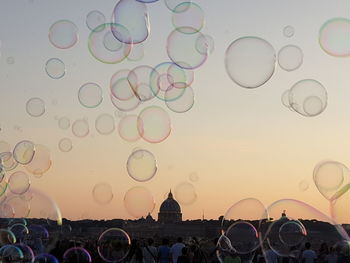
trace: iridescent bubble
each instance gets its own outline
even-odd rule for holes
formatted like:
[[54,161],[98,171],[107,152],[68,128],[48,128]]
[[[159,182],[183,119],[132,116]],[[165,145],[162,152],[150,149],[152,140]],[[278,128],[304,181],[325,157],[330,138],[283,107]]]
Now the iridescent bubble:
[[199,36],[196,41],[196,50],[201,54],[212,54],[214,50],[214,39],[209,35],[201,35],[203,36]]
[[19,248],[14,245],[6,245],[0,248],[0,257],[2,260],[2,262],[22,262],[23,257],[23,252]]
[[71,139],[67,138],[63,138],[59,141],[58,145],[59,149],[63,152],[67,152],[71,151],[73,147]]
[[149,66],[143,65],[139,66],[138,66],[129,72],[127,79],[136,97],[141,101],[147,101],[153,99],[155,95],[154,94],[151,89],[150,84],[150,77],[153,70],[153,68]]
[[110,87],[111,93],[115,98],[119,100],[126,101],[132,99],[135,95],[131,85],[128,80],[128,76],[130,72],[130,70],[124,69],[125,70],[120,70],[115,73],[111,78],[110,83]]
[[9,171],[13,170],[18,166],[18,162],[15,159],[12,152],[4,152],[0,153],[0,167],[5,171]]
[[240,200],[233,204],[226,212],[222,221],[222,230],[225,231],[236,221],[238,220],[243,221],[252,221],[261,220],[266,213],[266,209],[263,203],[259,200],[255,198],[246,198],[241,200]]
[[176,6],[172,14],[172,22],[176,30],[177,30],[182,33],[187,34],[192,34],[197,32],[201,30],[204,25],[205,17],[204,18],[204,13],[200,6],[194,3],[190,2],[183,2]]
[[[8,245],[11,244],[15,244],[16,242],[16,238],[12,232],[10,230],[6,229],[0,229],[0,246]],[[0,251],[2,249],[1,247]]]
[[101,87],[95,83],[87,83],[83,85],[79,88],[78,95],[78,99],[82,106],[89,108],[94,108],[101,104],[102,100],[103,100]]
[[194,79],[194,71],[190,69],[183,69],[174,63],[172,63],[169,67],[167,73],[168,80],[171,84],[173,86],[176,88],[182,89],[187,87],[191,85],[193,83]]
[[[104,14],[97,10],[92,10],[94,11],[89,12],[86,18],[86,23],[87,27],[91,30],[93,30],[103,24],[104,26],[106,20]],[[103,30],[102,26],[100,29]]]
[[33,250],[28,246],[24,244],[16,244],[15,246],[21,250],[23,254],[23,262],[30,263],[28,262],[33,262],[35,257],[34,254]]
[[113,116],[109,114],[102,114],[98,116],[95,121],[95,127],[98,132],[102,135],[107,135],[112,133],[115,129],[115,121]]
[[92,191],[92,194],[94,199],[98,204],[105,205],[111,202],[113,198],[113,193],[111,185],[107,183],[102,182],[95,185]]
[[297,46],[293,45],[288,45],[283,47],[282,47],[278,54],[278,60],[279,66],[283,69],[287,71],[292,71],[297,69],[302,65],[303,61],[303,53],[301,49]]
[[307,180],[301,180],[298,185],[299,186],[299,190],[302,192],[306,191],[307,189],[308,191],[309,185],[309,184]]
[[23,240],[29,232],[28,227],[27,229],[26,225],[19,223],[11,225],[8,229],[15,235],[17,243],[18,242],[22,242]]
[[74,23],[70,21],[66,20],[59,20],[52,25],[49,30],[49,39],[52,44],[56,47],[62,49],[66,49],[71,47],[75,45],[78,40],[78,29]]
[[149,20],[147,6],[143,3],[138,1],[132,0],[120,0],[116,5],[114,9],[112,19],[113,23],[119,24],[124,26],[127,30],[127,32],[117,27],[112,28],[111,30],[114,36],[120,41],[127,44],[136,44],[144,41],[148,37],[150,30]]
[[140,150],[134,151],[131,154],[128,159],[127,164],[127,171],[130,177],[139,182],[143,182],[151,180],[155,175],[157,171],[157,165],[156,160],[153,154],[147,150],[141,149]]
[[97,242],[97,247],[98,253],[102,259],[106,262],[121,262],[128,256],[130,249],[131,241],[129,235],[123,230],[119,228],[110,228],[102,233],[99,238]]
[[[194,103],[194,92],[192,88],[190,86],[184,89],[181,89],[175,88],[171,86],[171,88],[170,86],[165,94],[165,103],[168,108],[172,111],[178,113],[183,113],[188,111],[193,107]],[[178,99],[174,100],[170,98],[176,97],[178,93],[182,93],[182,94]],[[184,92],[181,91],[184,90]]]
[[35,152],[35,146],[33,142],[26,140],[24,140],[16,144],[15,148],[14,146],[13,155],[14,159],[19,163],[25,165],[31,162],[34,156]]
[[75,262],[82,263],[90,263],[91,261],[91,257],[88,251],[85,249],[81,247],[72,247],[65,251],[65,252],[63,255],[63,262],[68,263],[77,263]]
[[[184,2],[184,0],[165,0],[164,2],[166,6],[170,11],[175,12],[177,10],[179,12],[183,12],[187,10],[185,9],[176,9],[177,6]],[[186,0],[185,2],[189,3],[193,2],[191,0]],[[185,8],[189,6],[183,6]]]
[[247,254],[252,252],[258,248],[259,246],[259,240],[258,233],[256,229],[251,223],[243,221],[239,221],[234,223],[226,230],[225,235],[230,241],[230,243],[229,243],[234,250],[235,251],[239,254]]
[[29,177],[27,173],[20,171],[18,171],[11,174],[8,180],[8,184],[10,191],[14,194],[20,195],[26,192],[29,188],[31,183]]
[[139,117],[136,115],[126,115],[119,121],[118,128],[118,132],[121,138],[129,142],[134,142],[140,139],[142,137],[141,136],[138,129]]
[[25,166],[26,170],[31,173],[37,177],[41,177],[43,174],[49,170],[52,164],[51,155],[50,151],[46,146],[38,144],[36,144],[35,147],[35,154],[31,162]]
[[328,54],[332,56],[339,57],[344,57],[350,55],[350,20],[346,18],[334,18],[325,22],[322,26],[319,33],[319,43],[322,49]]
[[258,37],[242,37],[232,42],[225,52],[225,64],[226,70],[230,78],[238,85],[245,88],[256,88],[266,83],[272,76],[275,70],[276,55],[273,47],[270,43],[263,39]]
[[328,95],[326,90],[323,85],[319,82],[315,80],[311,79],[304,79],[294,84],[290,90],[289,95],[289,103],[292,108],[297,112],[304,116],[309,117],[317,116],[324,111],[327,106]]
[[167,41],[167,53],[169,58],[176,64],[180,67],[186,69],[194,69],[199,67],[205,62],[207,58],[207,54],[202,54],[196,50],[196,45],[197,39],[204,35],[198,32],[191,34],[184,34],[179,31],[184,30],[190,30],[187,28],[179,28],[172,31],[169,35]]
[[[336,224],[331,218],[304,202],[292,199],[282,199],[277,201],[276,201],[269,206],[265,215],[260,222],[260,243],[266,241],[271,249],[280,256],[287,257],[294,257],[299,254],[304,245],[305,237],[309,240],[317,240],[321,236],[325,234],[327,235],[327,242],[331,243],[335,243],[341,240],[349,238],[342,226]],[[324,227],[318,231],[309,230],[308,228],[311,224],[304,224],[308,220],[316,220],[322,223]]]
[[288,220],[281,225],[279,229],[279,237],[282,242],[283,243],[288,246],[291,247],[297,246],[301,244],[305,241],[307,235],[306,230],[303,224],[298,220]]
[[59,128],[63,129],[64,130],[68,129],[70,126],[70,119],[66,117],[62,117],[58,120],[58,124]]
[[195,187],[190,183],[186,182],[182,182],[176,186],[174,191],[175,197],[175,199],[179,202],[184,205],[190,205],[194,203],[197,199],[197,195],[195,189]]
[[151,143],[158,143],[163,141],[170,135],[171,129],[171,123],[170,118],[167,112],[161,108],[157,106],[149,106],[141,111],[139,115],[138,131],[141,137],[145,140]]
[[75,136],[80,137],[86,137],[89,133],[89,125],[87,120],[85,119],[79,119],[75,121],[74,121],[72,125],[72,131]]
[[140,61],[144,56],[144,48],[143,43],[138,43],[140,44],[133,45],[133,46],[130,53],[127,58],[129,62],[130,61],[134,61],[132,62]]
[[59,263],[58,259],[54,256],[50,254],[40,254],[38,255],[34,258],[34,259],[33,263],[44,263],[42,262],[49,263]]
[[286,25],[283,29],[283,35],[288,38],[292,37],[293,35],[294,37],[294,32],[295,32],[294,28],[292,26],[288,25],[287,27]]
[[150,191],[147,188],[139,186],[137,186],[130,189],[125,193],[124,200],[124,206],[129,214],[136,218],[146,217],[148,214],[152,212],[155,206],[155,203],[154,198]]
[[45,102],[41,99],[36,97],[28,100],[26,104],[26,111],[30,116],[34,117],[38,117],[42,116],[45,112]]
[[45,70],[48,76],[54,79],[58,79],[62,78],[65,74],[66,72],[65,65],[63,61],[57,58],[52,58],[48,60],[45,65]]
[[88,41],[88,47],[90,52],[93,57],[101,62],[109,64],[115,64],[120,62],[124,60],[129,54],[133,45],[120,42],[118,39],[112,37],[111,33],[114,31],[123,32],[123,35],[128,37],[130,40],[130,35],[127,29],[123,25],[119,24],[103,24],[96,28],[90,33]]

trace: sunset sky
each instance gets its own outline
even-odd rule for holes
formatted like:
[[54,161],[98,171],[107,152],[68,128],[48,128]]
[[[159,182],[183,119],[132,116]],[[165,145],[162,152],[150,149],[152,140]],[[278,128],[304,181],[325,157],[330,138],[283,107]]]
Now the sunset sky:
[[[107,0],[2,0],[0,4],[0,128],[0,140],[8,142],[12,147],[18,142],[26,139],[46,146],[51,150],[52,168],[40,178],[31,177],[31,185],[49,194],[57,203],[61,210],[63,217],[71,219],[88,218],[133,218],[125,209],[123,199],[127,190],[135,186],[145,186],[154,195],[156,206],[151,215],[156,218],[160,205],[169,189],[173,190],[180,182],[190,182],[196,187],[197,200],[192,205],[181,205],[184,219],[202,218],[203,210],[206,218],[217,218],[236,202],[246,197],[255,197],[266,205],[283,198],[294,198],[305,202],[329,215],[329,203],[318,191],[312,179],[312,174],[315,164],[326,159],[336,160],[350,167],[350,79],[349,75],[350,57],[340,58],[329,56],[321,48],[318,41],[319,30],[326,21],[335,17],[349,18],[350,2],[342,0],[299,0],[289,1],[267,0],[201,0],[195,1],[205,12],[205,24],[201,32],[212,36],[215,42],[215,49],[204,64],[194,71],[195,80],[192,85],[195,95],[195,103],[190,111],[181,114],[172,112],[159,100],[152,100],[141,105],[131,113],[137,114],[146,106],[155,104],[162,107],[170,114],[172,129],[170,136],[162,143],[152,144],[142,140],[132,143],[122,140],[116,130],[110,135],[100,135],[95,128],[95,118],[101,114],[108,113],[115,117],[116,110],[109,98],[109,80],[115,72],[122,69],[131,69],[139,65],[155,65],[169,60],[166,51],[166,39],[173,29],[171,14],[162,0],[147,5],[150,19],[151,32],[144,44],[145,57],[140,61],[135,62],[125,61],[112,65],[102,63],[93,58],[87,49],[87,41],[90,31],[86,25],[86,15],[93,10],[102,11],[108,23],[117,1]],[[227,47],[235,40],[244,36],[256,36],[264,39],[272,45],[277,53],[284,45],[293,44],[301,48],[304,54],[303,64],[299,69],[289,72],[282,70],[277,64],[272,78],[264,85],[255,89],[246,89],[235,84],[229,77],[225,69],[224,58]],[[328,93],[328,105],[324,112],[314,117],[305,117],[284,107],[281,102],[281,94],[301,79],[315,79],[324,85]],[[154,178],[146,182],[137,182],[128,176],[126,166],[128,157],[135,147],[146,149],[153,153],[157,161],[158,171]],[[79,41],[70,49],[57,49],[49,42],[48,31],[52,23],[62,19],[70,20],[78,27]],[[103,103],[94,109],[84,108],[78,101],[78,89],[86,82],[95,82],[103,88]],[[57,119],[64,116],[72,121],[87,117],[91,132],[84,138],[74,137],[71,129],[63,130],[58,127]],[[114,198],[108,205],[100,205],[93,200],[92,188],[99,182],[107,182],[112,186]],[[66,73],[63,78],[56,80],[49,78],[45,71],[45,62],[51,58],[59,58],[66,64]],[[44,116],[33,118],[26,113],[25,104],[31,97],[38,97],[45,101],[46,109]],[[71,138],[74,148],[69,152],[61,152],[58,148],[58,141],[64,137]],[[294,36],[290,38],[283,36],[283,28],[290,24],[295,30]],[[299,190],[299,183],[304,180],[310,185],[306,191]],[[198,174],[198,182],[192,182],[188,178],[191,173]],[[14,64],[9,63],[9,58],[14,58]],[[116,128],[120,118],[116,117]]]

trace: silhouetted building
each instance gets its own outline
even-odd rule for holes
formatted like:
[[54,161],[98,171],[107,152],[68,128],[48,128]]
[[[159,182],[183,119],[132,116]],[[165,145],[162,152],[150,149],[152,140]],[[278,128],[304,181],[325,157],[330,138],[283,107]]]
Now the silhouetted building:
[[160,209],[158,215],[158,222],[163,223],[172,223],[181,222],[182,220],[182,215],[180,206],[177,201],[173,198],[173,195],[170,190],[167,200],[164,200],[160,207]]

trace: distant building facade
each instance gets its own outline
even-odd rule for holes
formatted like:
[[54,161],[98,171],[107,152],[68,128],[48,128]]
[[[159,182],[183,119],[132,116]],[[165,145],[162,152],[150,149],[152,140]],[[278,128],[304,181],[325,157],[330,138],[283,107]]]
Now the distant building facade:
[[158,222],[161,223],[174,223],[181,222],[182,220],[182,215],[180,206],[177,201],[173,198],[173,195],[171,191],[170,191],[166,200],[164,200],[160,207],[160,209],[158,215]]

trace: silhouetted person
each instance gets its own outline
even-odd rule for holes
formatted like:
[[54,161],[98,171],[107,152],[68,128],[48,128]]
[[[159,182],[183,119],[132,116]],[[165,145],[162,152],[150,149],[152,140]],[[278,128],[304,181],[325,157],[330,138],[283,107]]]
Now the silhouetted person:
[[317,256],[315,252],[316,251],[311,250],[311,244],[308,242],[306,242],[305,245],[305,249],[302,253],[302,263],[312,263],[316,262]]
[[323,263],[327,262],[325,260],[326,257],[329,253],[329,251],[327,243],[322,243],[320,246],[320,248],[318,254],[318,263]]
[[170,255],[169,240],[165,238],[162,240],[162,244],[158,249],[158,258],[160,263],[169,263],[171,258]]
[[329,253],[327,256],[326,254],[325,261],[323,262],[328,263],[337,263],[338,259],[338,256],[334,248],[332,247],[330,247],[329,252]]
[[130,251],[127,258],[129,263],[144,263],[142,250],[137,240],[133,239],[135,240],[132,240],[130,248]]
[[182,237],[178,237],[177,240],[177,242],[171,247],[170,252],[172,258],[172,262],[175,263],[177,262],[177,258],[182,255],[182,248],[186,247],[185,246],[183,243],[183,241]]
[[154,240],[151,238],[150,237],[147,241],[147,245],[143,248],[143,254],[145,262],[146,263],[153,263],[157,262],[158,258],[158,252],[157,248],[153,246]]

